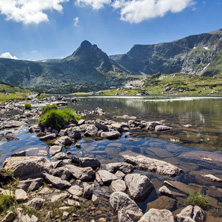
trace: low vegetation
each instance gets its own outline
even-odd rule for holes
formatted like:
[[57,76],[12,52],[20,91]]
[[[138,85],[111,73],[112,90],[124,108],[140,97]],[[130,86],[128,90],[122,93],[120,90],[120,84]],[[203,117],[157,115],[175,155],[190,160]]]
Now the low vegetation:
[[0,213],[4,213],[8,210],[11,205],[15,204],[15,197],[11,195],[6,195],[0,194]]
[[196,192],[195,192],[191,194],[189,194],[188,200],[187,198],[187,203],[194,206],[196,205],[202,208],[207,208],[209,204],[208,201],[207,196],[204,195]]
[[31,110],[31,108],[32,108],[30,103],[26,103],[28,104],[25,104],[24,108],[26,109],[24,110]]
[[51,110],[57,110],[58,108],[57,104],[53,104],[51,105],[47,105],[42,108],[42,114],[44,114]]
[[58,110],[57,108],[47,107],[49,108],[44,108],[42,109],[46,111],[40,116],[38,123],[41,128],[50,127],[53,129],[61,130],[66,124],[71,123],[77,123],[81,118],[81,116],[78,116],[75,111],[75,110],[70,109],[66,109]]

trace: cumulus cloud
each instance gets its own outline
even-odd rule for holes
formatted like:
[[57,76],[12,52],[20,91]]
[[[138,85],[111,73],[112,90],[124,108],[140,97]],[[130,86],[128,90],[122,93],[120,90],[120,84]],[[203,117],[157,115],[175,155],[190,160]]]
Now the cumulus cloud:
[[99,9],[103,8],[106,4],[110,4],[113,2],[110,0],[77,0],[76,3],[78,5],[83,7],[84,6],[90,6],[94,9]]
[[77,18],[74,18],[74,24],[73,22],[74,26],[76,26],[77,28],[79,21],[79,17],[75,17]]
[[5,53],[0,54],[0,58],[4,58],[13,59],[19,59],[15,56],[12,56],[9,52],[5,52]]
[[70,1],[68,0],[0,0],[0,13],[4,15],[5,15],[7,20],[12,20],[17,22],[21,22],[25,24],[35,23],[37,24],[41,22],[45,22],[48,21],[48,16],[45,11],[51,10],[49,11],[55,10],[61,12],[63,8],[61,4],[61,3]]
[[168,12],[177,13],[182,11],[189,6],[193,5],[194,4],[193,0],[117,0],[113,2],[113,7],[120,10],[121,20],[126,21],[132,23],[138,23],[143,21],[146,20],[158,17],[162,17]]

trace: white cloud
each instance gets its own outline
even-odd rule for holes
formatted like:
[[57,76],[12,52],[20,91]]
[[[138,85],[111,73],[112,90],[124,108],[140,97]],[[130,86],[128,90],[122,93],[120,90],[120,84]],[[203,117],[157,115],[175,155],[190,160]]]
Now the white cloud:
[[79,17],[75,17],[77,18],[74,18],[74,24],[73,22],[74,26],[76,26],[77,28],[79,21]]
[[99,9],[103,8],[106,4],[110,4],[113,2],[110,0],[76,0],[76,4],[83,7],[84,6],[90,6],[94,9]]
[[0,13],[4,15],[5,15],[7,20],[12,20],[17,22],[21,22],[25,24],[35,23],[37,24],[41,22],[45,22],[48,21],[48,16],[45,11],[51,10],[49,11],[55,10],[61,12],[62,12],[63,7],[62,7],[61,3],[70,1],[68,0],[0,0]]
[[5,52],[5,53],[0,54],[0,58],[4,58],[13,59],[19,59],[15,56],[12,56],[9,52]]
[[138,23],[143,21],[146,20],[158,17],[162,17],[168,12],[176,13],[180,12],[185,9],[185,8],[194,4],[192,0],[117,0],[113,3],[113,7],[120,10],[121,20],[126,21],[132,23]]

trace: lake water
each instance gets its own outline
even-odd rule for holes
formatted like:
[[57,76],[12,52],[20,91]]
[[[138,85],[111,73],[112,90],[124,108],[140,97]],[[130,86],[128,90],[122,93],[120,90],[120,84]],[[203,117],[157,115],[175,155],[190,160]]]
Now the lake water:
[[[222,221],[222,188],[221,184],[214,183],[202,178],[201,174],[213,174],[222,178],[222,116],[222,97],[204,97],[158,96],[154,97],[148,96],[84,96],[80,96],[77,103],[70,103],[68,106],[78,111],[87,110],[92,110],[99,106],[106,112],[106,116],[92,116],[86,118],[93,119],[99,118],[108,119],[124,122],[129,120],[113,117],[125,115],[135,116],[139,119],[147,121],[155,121],[164,120],[166,125],[173,127],[172,131],[154,133],[146,130],[133,130],[131,136],[126,138],[123,135],[120,139],[115,141],[105,140],[97,140],[90,138],[84,138],[77,142],[81,144],[81,149],[77,149],[73,144],[68,150],[74,154],[81,157],[94,157],[100,160],[103,168],[108,163],[122,161],[119,153],[123,151],[130,150],[154,158],[166,161],[178,166],[183,170],[182,174],[174,178],[170,178],[147,172],[138,171],[148,176],[153,183],[156,189],[150,195],[146,201],[138,203],[141,208],[145,212],[147,208],[147,204],[155,200],[159,197],[158,190],[163,184],[164,180],[170,180],[179,181],[187,185],[195,191],[198,191],[208,196],[210,206],[207,210],[208,214],[207,221]],[[2,152],[2,161],[13,152],[28,149],[28,155],[41,155],[48,151],[48,145],[38,139],[35,134],[27,133],[27,128],[23,128],[23,131],[17,136],[20,140],[0,144],[0,152]],[[100,187],[96,184],[95,192],[100,198],[99,203],[95,204],[88,202],[88,212],[85,216],[87,221],[90,219],[98,219],[102,217],[108,218],[108,221],[117,221],[117,217],[109,206],[108,201],[110,193],[109,187]],[[185,192],[174,191],[177,193],[172,198],[172,203],[168,208],[175,213],[185,206],[188,194]],[[148,206],[162,208],[162,203],[156,202]],[[188,124],[192,125],[190,128],[184,127]]]

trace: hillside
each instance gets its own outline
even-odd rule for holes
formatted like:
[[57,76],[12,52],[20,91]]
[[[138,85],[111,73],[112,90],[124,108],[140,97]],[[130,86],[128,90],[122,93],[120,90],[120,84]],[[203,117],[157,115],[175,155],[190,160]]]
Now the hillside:
[[122,67],[126,69],[129,73],[134,74],[146,74],[163,73],[167,74],[180,72],[190,74],[197,74],[211,76],[218,74],[222,72],[222,29],[221,29],[214,32],[197,35],[193,35],[182,39],[171,42],[149,45],[134,45],[127,54],[110,56],[114,60]]
[[169,74],[176,73],[183,73],[207,76],[214,76],[222,73],[222,29],[213,32],[197,35],[189,36],[185,38],[171,42],[149,45],[134,45],[131,50],[125,54],[119,55],[109,56],[95,45],[87,41],[83,41],[79,47],[72,54],[63,59],[56,59],[41,61],[27,61],[0,58],[0,78],[2,82],[36,91],[48,93],[70,93],[88,91],[97,91],[111,88],[118,88],[124,86],[127,81],[142,75],[151,75],[157,73]]

